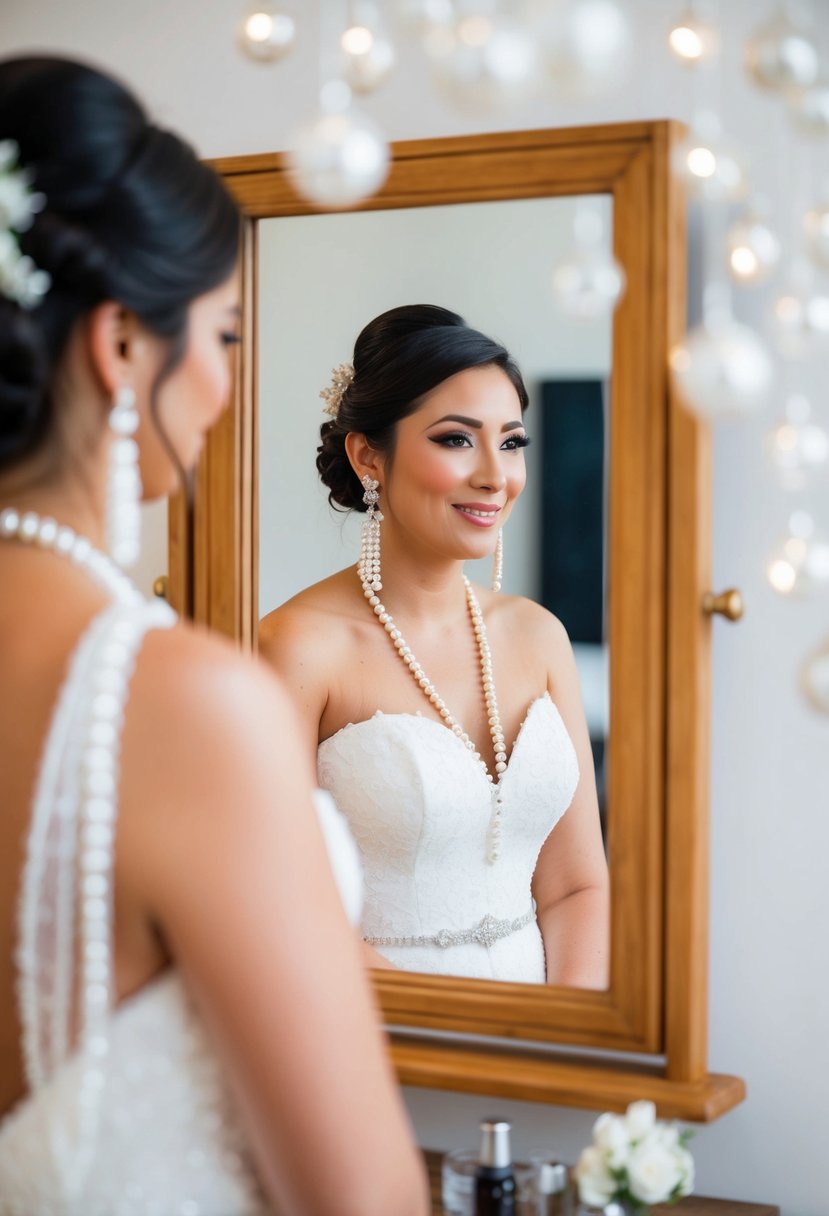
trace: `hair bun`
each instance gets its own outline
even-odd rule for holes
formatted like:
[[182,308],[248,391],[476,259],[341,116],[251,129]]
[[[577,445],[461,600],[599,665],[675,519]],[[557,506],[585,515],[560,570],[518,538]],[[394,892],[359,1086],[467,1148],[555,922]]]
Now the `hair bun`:
[[362,488],[348,458],[345,447],[346,432],[335,419],[323,423],[320,429],[321,443],[317,449],[316,468],[323,483],[329,490],[328,499],[330,504],[337,509],[365,511]]
[[152,386],[153,395],[186,351],[189,308],[195,299],[230,279],[238,255],[239,211],[223,182],[180,138],[149,123],[143,107],[122,84],[103,73],[79,63],[50,55],[0,59],[0,136],[17,144],[17,162],[46,203],[19,239],[19,251],[50,277],[50,287],[29,313],[0,296],[0,468],[27,455],[42,441],[64,400],[54,379],[76,323],[98,304],[114,300],[169,346],[171,354]]
[[45,424],[44,400],[46,393],[46,379],[45,370],[48,366],[40,333],[29,315],[12,302],[0,296],[0,465],[30,448],[38,439]]

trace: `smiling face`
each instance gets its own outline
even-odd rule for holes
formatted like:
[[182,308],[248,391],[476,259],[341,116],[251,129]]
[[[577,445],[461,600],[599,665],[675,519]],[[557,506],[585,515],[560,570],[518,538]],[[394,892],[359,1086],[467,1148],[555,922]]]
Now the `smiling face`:
[[426,559],[429,555],[471,560],[493,553],[498,534],[527,480],[523,448],[528,442],[517,392],[506,373],[498,366],[488,365],[458,372],[427,394],[419,408],[397,424],[393,455],[382,458],[378,465],[385,537],[405,545],[407,550]]
[[[231,384],[231,362],[227,353],[238,341],[239,314],[237,277],[235,273],[227,282],[194,300],[189,310],[185,352],[181,361],[161,385],[158,396],[158,416],[162,428],[185,470],[194,468],[207,433],[221,415],[229,400]],[[149,412],[149,402],[155,377],[166,355],[166,346],[156,340],[157,351],[142,366],[142,382],[136,385],[140,416],[139,438],[141,470],[145,498],[149,499],[174,492],[178,488],[177,474]]]

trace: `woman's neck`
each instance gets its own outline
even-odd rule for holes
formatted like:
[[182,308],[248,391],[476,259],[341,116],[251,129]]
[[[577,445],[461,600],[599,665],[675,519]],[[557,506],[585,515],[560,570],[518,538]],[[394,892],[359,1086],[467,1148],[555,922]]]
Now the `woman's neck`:
[[463,579],[463,562],[456,559],[415,557],[401,547],[387,544],[381,547],[381,569],[382,589],[378,594],[388,611],[395,616],[400,614],[413,623],[427,622],[433,626],[443,621],[450,623],[467,614],[466,594]]
[[64,471],[56,472],[52,462],[42,453],[0,474],[0,508],[13,507],[21,512],[32,511],[43,517],[53,517],[60,525],[66,525],[98,546],[102,545],[104,534],[104,493],[91,468],[73,469],[71,475]]

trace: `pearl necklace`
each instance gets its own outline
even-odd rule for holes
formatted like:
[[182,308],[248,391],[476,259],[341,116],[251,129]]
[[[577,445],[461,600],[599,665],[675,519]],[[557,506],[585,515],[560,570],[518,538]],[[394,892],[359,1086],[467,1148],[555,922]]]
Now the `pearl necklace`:
[[[167,604],[149,603],[110,558],[69,527],[35,513],[6,508],[0,511],[0,538],[32,545],[67,557],[113,598],[113,603],[91,623],[74,652],[48,740],[58,739],[59,764],[45,756],[35,793],[32,830],[23,875],[19,986],[27,1073],[37,1086],[65,1059],[73,1014],[68,994],[74,943],[56,939],[54,967],[65,981],[49,994],[53,1004],[44,1006],[39,910],[46,900],[45,859],[38,850],[49,836],[53,817],[61,816],[57,890],[50,901],[57,927],[72,928],[75,873],[77,874],[78,996],[77,1009],[78,1109],[73,1132],[68,1133],[59,1160],[72,1193],[80,1193],[95,1163],[110,1041],[110,1021],[114,992],[111,909],[120,740],[130,680],[141,639],[148,628],[171,626],[175,618]],[[48,1042],[42,1042],[38,1029],[44,1017],[49,1028]]]
[[474,755],[492,786],[494,804],[489,836],[488,860],[493,863],[500,854],[502,824],[501,820],[503,800],[500,785],[501,778],[507,768],[505,742],[499,714],[492,670],[491,654],[482,612],[469,579],[463,578],[468,608],[478,648],[481,673],[481,679],[495,759],[496,778],[488,769],[474,742],[452,714],[421,666],[377,594],[382,588],[375,565],[375,557],[372,544],[364,546],[358,568],[358,573],[365,596],[400,657],[427,698],[435,707],[444,723]]
[[51,517],[43,517],[33,511],[21,513],[13,508],[5,508],[0,513],[0,538],[17,541],[55,552],[68,558],[116,600],[125,603],[143,602],[143,597],[128,578],[105,553],[94,547],[90,541],[65,525],[60,525]]

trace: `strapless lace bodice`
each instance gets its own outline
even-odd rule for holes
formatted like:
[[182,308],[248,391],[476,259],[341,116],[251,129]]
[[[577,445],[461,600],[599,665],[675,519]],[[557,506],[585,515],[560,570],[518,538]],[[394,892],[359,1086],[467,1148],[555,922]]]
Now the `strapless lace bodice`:
[[[262,1216],[269,1210],[255,1180],[236,1111],[219,1064],[178,970],[171,969],[112,1010],[106,1007],[85,1050],[70,1047],[68,994],[81,982],[72,975],[73,938],[65,933],[65,911],[89,897],[83,875],[89,873],[89,856],[82,846],[91,825],[75,822],[85,779],[77,743],[100,683],[101,659],[114,644],[137,652],[146,630],[173,622],[161,605],[109,608],[88,630],[73,658],[44,750],[28,845],[20,909],[20,1003],[29,1094],[0,1122],[0,1216]],[[352,921],[358,920],[362,896],[358,857],[344,822],[328,796],[320,793],[317,806],[340,891]],[[81,937],[80,955],[111,951],[111,912],[100,921],[97,941]],[[90,1079],[97,1080],[90,1099],[95,1121],[89,1123]]]
[[[439,721],[421,715],[376,713],[370,720],[347,726],[319,745],[318,777],[347,818],[361,855],[365,878],[364,937],[374,939],[438,937],[451,944],[376,945],[379,952],[400,968],[418,971],[542,983],[546,975],[543,945],[531,908],[531,881],[541,847],[572,799],[579,777],[575,751],[555,704],[546,693],[531,704],[498,787],[489,782],[480,764],[457,737]],[[451,945],[452,935],[468,934],[487,917],[503,926],[523,919],[529,923],[488,944],[486,939]],[[502,797],[502,846],[497,861],[488,861],[488,838],[496,793]]]

